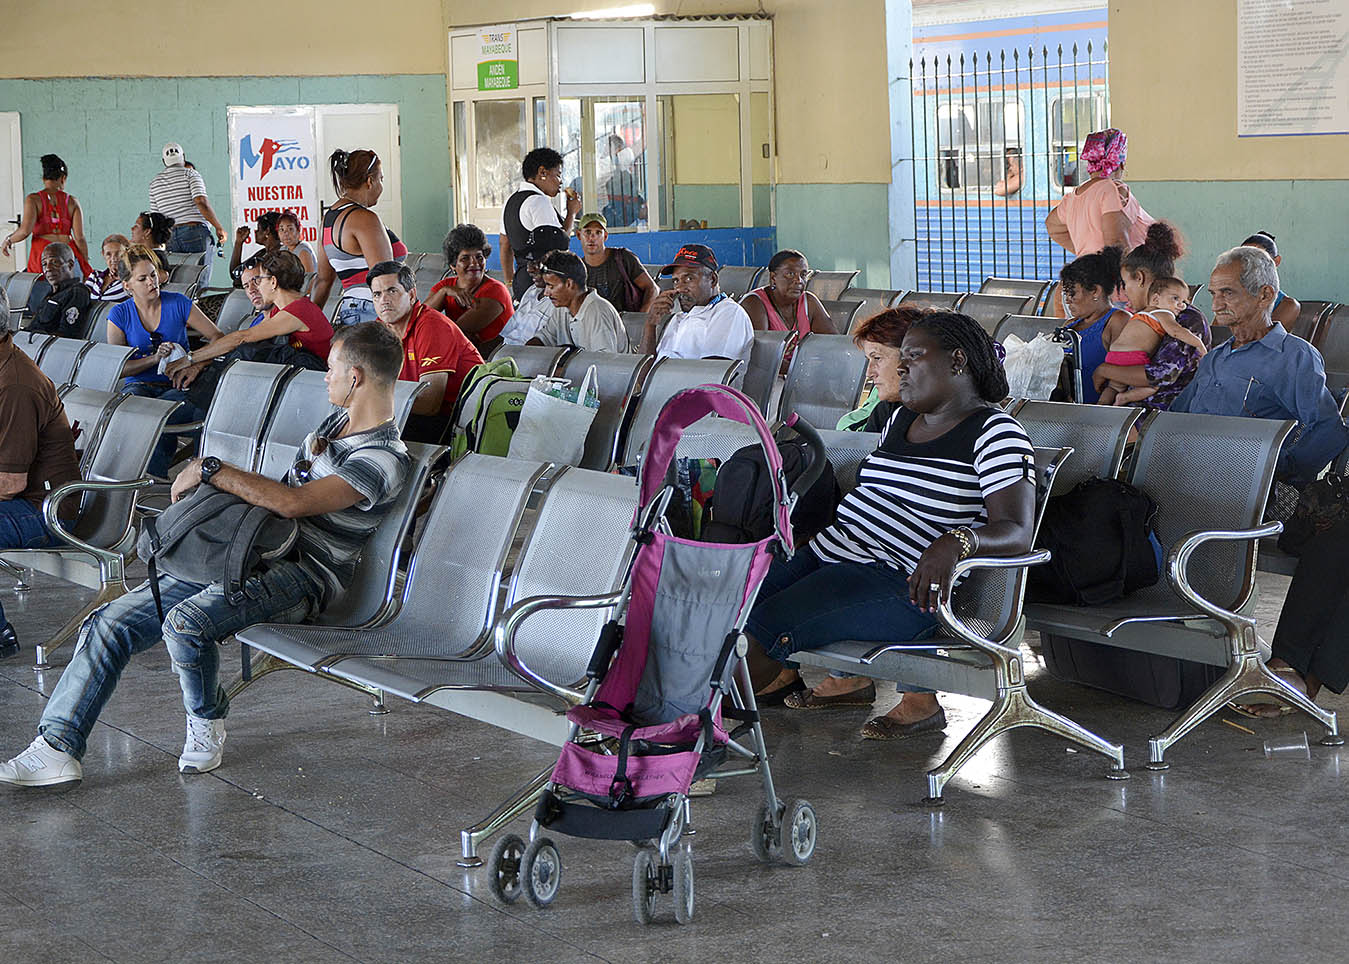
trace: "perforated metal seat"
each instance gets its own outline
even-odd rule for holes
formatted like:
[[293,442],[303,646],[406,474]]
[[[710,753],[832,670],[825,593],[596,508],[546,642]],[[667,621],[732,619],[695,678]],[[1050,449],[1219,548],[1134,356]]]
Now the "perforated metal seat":
[[68,386],[59,394],[71,428],[78,431],[75,442],[77,452],[82,453],[82,470],[90,455],[94,452],[106,421],[120,398],[119,393],[72,386]]
[[[133,549],[131,528],[139,490],[150,483],[144,474],[152,452],[177,402],[131,396],[116,401],[82,467],[83,480],[63,486],[48,496],[43,508],[46,524],[66,544],[57,549],[4,551],[5,558],[98,590],[94,598],[81,607],[65,625],[36,650],[38,668],[47,668],[49,655],[77,633],[82,620],[97,607],[125,592],[124,566]],[[74,524],[64,525],[57,513],[66,498],[79,498],[79,514]]]
[[26,312],[26,308],[33,285],[41,275],[29,272],[13,272],[6,281],[6,294],[11,310],[18,309]]
[[356,633],[317,626],[259,625],[237,633],[239,640],[298,668],[315,671],[329,661],[348,656],[396,655],[404,658],[454,656],[484,645],[496,608],[503,569],[529,495],[541,477],[547,465],[469,453],[451,467],[435,497],[410,567],[398,615],[380,628]]
[[1142,409],[1029,400],[1019,405],[1012,413],[1025,430],[1033,445],[1045,448],[1071,447],[1074,454],[1054,477],[1054,495],[1069,491],[1081,482],[1093,477],[1112,479],[1119,475],[1130,431],[1143,414]]
[[843,300],[822,300],[821,304],[829,315],[834,333],[846,335],[851,331],[862,307],[862,301]]
[[707,359],[682,359],[667,357],[658,361],[652,368],[643,385],[623,436],[621,456],[616,460],[618,465],[629,466],[638,464],[644,453],[660,410],[669,399],[680,390],[703,384],[731,385],[740,375],[744,366],[740,360]]
[[496,361],[506,358],[513,359],[521,374],[528,377],[542,375],[551,377],[556,373],[566,355],[575,349],[571,346],[515,345],[503,344],[492,353],[489,360]]
[[1299,302],[1300,306],[1299,316],[1290,329],[1291,333],[1298,335],[1308,341],[1315,343],[1315,335],[1318,323],[1333,306],[1335,303],[1321,300],[1307,300]]
[[984,294],[971,294],[961,300],[956,309],[977,321],[987,331],[992,333],[1007,315],[1025,315],[1034,312],[1038,298]]
[[[637,499],[636,480],[627,477],[576,469],[564,469],[549,486],[510,582],[505,608],[531,596],[588,596],[615,592],[620,586],[631,552],[630,526]],[[442,690],[486,690],[535,694],[534,687],[505,666],[489,648],[472,660],[348,658],[326,668],[334,676],[414,700],[455,708],[452,698],[437,704],[435,693]],[[516,635],[516,647],[531,668],[560,686],[573,687],[581,680],[608,612],[603,609],[545,611],[526,621]],[[578,531],[576,519],[586,519],[583,531]]]
[[[941,803],[944,786],[971,757],[998,735],[1015,727],[1030,726],[1050,732],[1112,760],[1111,778],[1125,778],[1123,750],[1075,722],[1040,706],[1027,692],[1020,648],[1025,626],[1021,614],[1027,566],[1047,559],[1048,553],[1034,552],[1013,558],[973,557],[957,564],[956,575],[969,574],[939,605],[939,628],[931,638],[888,643],[846,641],[792,654],[795,660],[807,664],[989,699],[993,704],[940,765],[927,773],[928,802]],[[1036,449],[1036,463],[1045,484],[1039,487],[1035,523],[1037,529],[1055,472],[1071,453],[1070,449]]]
[[228,333],[236,331],[256,313],[246,292],[241,289],[231,290],[226,297],[217,316],[215,324],[222,333]]
[[87,319],[88,330],[87,335],[90,341],[97,343],[108,343],[107,321],[117,303],[111,302],[100,302],[90,310]]
[[103,343],[85,343],[89,346],[80,358],[72,379],[73,384],[82,388],[92,389],[105,392],[112,392],[118,389],[122,381],[122,369],[126,361],[135,350],[129,346],[119,346]]
[[1327,309],[1320,319],[1316,327],[1314,345],[1321,351],[1325,368],[1338,371],[1349,370],[1349,305],[1336,304]]
[[811,334],[802,339],[792,358],[782,393],[778,416],[784,420],[794,412],[817,428],[833,428],[841,417],[857,407],[865,380],[867,363],[865,356],[847,335]]
[[825,446],[826,453],[834,470],[836,478],[841,489],[846,492],[855,486],[857,473],[862,460],[878,448],[881,437],[881,433],[842,431],[827,429],[818,429],[819,434]]
[[621,319],[628,338],[629,352],[634,353],[638,352],[644,335],[647,316],[646,312],[621,312]]
[[1257,540],[1278,533],[1279,523],[1261,525],[1281,445],[1295,424],[1290,421],[1163,412],[1151,419],[1136,452],[1129,480],[1157,502],[1156,535],[1169,549],[1168,578],[1107,606],[1084,608],[1045,604],[1029,605],[1025,614],[1032,629],[1132,650],[1226,666],[1228,671],[1167,729],[1149,741],[1150,767],[1165,768],[1164,751],[1228,702],[1251,693],[1270,693],[1312,715],[1330,731],[1327,740],[1341,742],[1335,713],[1321,709],[1266,668],[1257,645],[1253,611]]
[[796,340],[796,331],[755,331],[749,364],[745,371],[742,391],[756,403],[761,413],[767,416],[772,393],[787,350]]
[[763,267],[737,266],[722,266],[718,273],[718,283],[721,291],[737,300],[757,286],[757,281],[765,271]]
[[606,471],[613,465],[620,432],[637,394],[638,386],[655,360],[650,356],[581,351],[569,354],[564,358],[559,374],[577,384],[583,379],[589,366],[595,365],[600,405],[587,436],[580,467]]
[[14,342],[28,357],[36,362],[40,359],[43,350],[56,337],[50,334],[28,331],[20,331],[13,334]]
[[928,309],[953,309],[965,294],[957,292],[918,291],[909,291],[901,297],[899,304],[907,306]]
[[278,391],[289,372],[288,366],[237,360],[230,363],[220,378],[215,395],[202,427],[201,452],[203,456],[214,456],[229,464],[249,470],[253,468],[264,429]]
[[814,271],[807,284],[807,289],[822,301],[834,301],[839,300],[845,290],[849,288],[860,272],[859,270]]
[[1062,282],[1056,280],[1050,285],[1043,298],[1036,313],[1043,316],[1052,317],[1060,316],[1056,307],[1060,302],[1059,294]]
[[82,355],[92,346],[89,342],[76,339],[58,337],[48,343],[38,360],[38,367],[58,388],[73,382],[74,374]]
[[898,290],[849,287],[840,296],[841,301],[860,301],[860,307],[854,315],[851,328],[845,333],[849,333],[867,319],[897,303],[905,292]]
[[1034,299],[1026,311],[1034,312],[1052,282],[1032,279],[1023,279],[988,277],[982,284],[978,293],[992,295],[1013,296],[1026,299]]

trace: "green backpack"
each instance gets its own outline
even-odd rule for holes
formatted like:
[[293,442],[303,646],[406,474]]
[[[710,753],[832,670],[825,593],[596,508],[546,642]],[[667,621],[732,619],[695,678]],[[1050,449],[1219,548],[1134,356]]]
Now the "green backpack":
[[518,424],[532,378],[521,375],[513,359],[505,358],[498,361],[486,362],[471,368],[462,385],[452,421],[451,459],[456,460],[466,453],[471,452],[506,457],[508,453],[512,436]]

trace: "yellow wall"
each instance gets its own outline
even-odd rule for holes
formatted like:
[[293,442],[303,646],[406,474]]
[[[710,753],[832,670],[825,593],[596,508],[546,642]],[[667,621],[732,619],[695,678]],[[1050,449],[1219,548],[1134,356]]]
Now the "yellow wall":
[[284,0],[272,3],[207,3],[200,0],[163,0],[148,4],[109,3],[104,0],[65,0],[57,6],[9,0],[2,5],[4,26],[0,31],[0,77],[19,78],[120,76],[303,76],[443,73],[448,53],[440,0],[401,0],[389,9],[365,0]]
[[1109,6],[1110,77],[1112,123],[1129,134],[1128,176],[1131,181],[1185,180],[1342,179],[1349,177],[1349,135],[1238,138],[1236,134],[1237,99],[1236,88],[1237,25],[1234,0],[1114,0]]
[[739,184],[740,170],[739,139],[739,110],[737,97],[729,94],[683,95],[673,98],[674,167],[672,180],[678,184]]
[[[890,183],[884,0],[763,0],[763,10],[774,17],[774,52],[778,183]],[[507,22],[621,5],[628,0],[574,0],[560,7],[556,0],[499,0],[489,10],[495,20]],[[756,0],[652,0],[658,15],[742,14],[756,10]],[[458,0],[443,0],[446,27],[481,24],[486,8]]]

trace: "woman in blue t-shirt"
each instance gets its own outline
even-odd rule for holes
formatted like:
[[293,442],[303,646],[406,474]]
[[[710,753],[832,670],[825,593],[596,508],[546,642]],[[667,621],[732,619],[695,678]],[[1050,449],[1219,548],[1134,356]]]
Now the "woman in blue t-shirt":
[[[174,388],[169,378],[159,372],[160,363],[175,356],[191,358],[186,331],[190,327],[209,342],[222,335],[215,325],[185,296],[172,292],[161,292],[155,255],[142,244],[125,248],[118,265],[119,276],[131,298],[117,305],[110,313],[107,324],[107,339],[110,344],[131,346],[135,349],[122,368],[123,390],[136,395],[182,401],[187,397],[184,390]],[[157,447],[148,469],[151,474],[164,479],[177,446],[177,436],[166,433]],[[180,405],[169,418],[169,425],[198,421],[205,415],[189,405]]]

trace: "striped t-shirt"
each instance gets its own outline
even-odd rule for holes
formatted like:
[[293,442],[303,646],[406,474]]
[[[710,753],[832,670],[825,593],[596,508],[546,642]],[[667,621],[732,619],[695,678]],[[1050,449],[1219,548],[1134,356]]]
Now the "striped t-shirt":
[[883,563],[911,574],[923,552],[940,536],[955,527],[981,525],[987,522],[986,500],[990,495],[1017,482],[1034,479],[1034,451],[1022,426],[1010,416],[992,407],[978,410],[940,437],[927,442],[911,442],[905,437],[917,414],[900,407],[889,422],[878,449],[860,463],[857,486],[840,502],[835,523],[816,537],[811,547],[823,562]]
[[[408,451],[400,439],[398,426],[391,421],[365,432],[337,438],[349,417],[344,409],[329,415],[303,443],[285,480],[287,485],[298,486],[304,482],[297,474],[296,467],[303,459],[312,461],[307,480],[314,481],[332,475],[340,477],[361,495],[360,501],[343,510],[299,519],[299,565],[324,588],[321,605],[326,606],[353,578],[362,547],[394,503],[406,478],[409,461]],[[329,440],[322,453],[316,457],[311,454],[319,437]]]
[[149,186],[149,199],[151,210],[172,217],[177,224],[206,223],[205,217],[197,207],[193,198],[206,196],[204,180],[197,171],[184,167],[174,166],[166,168],[154,177]]

